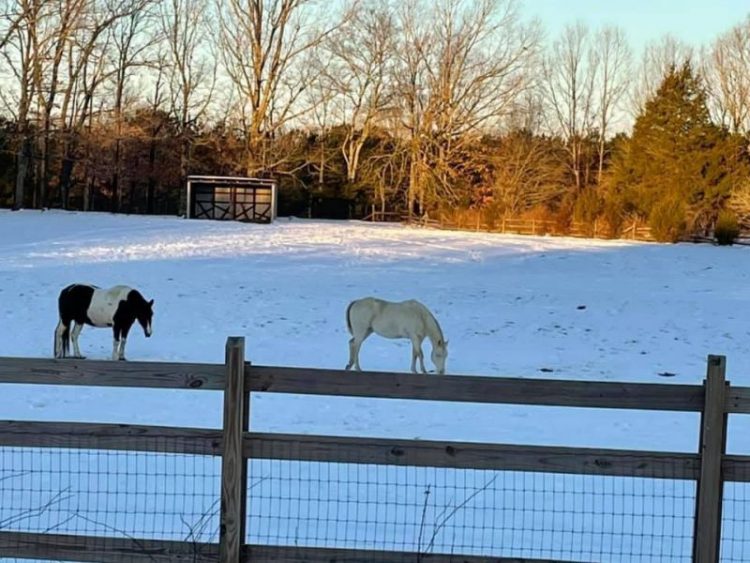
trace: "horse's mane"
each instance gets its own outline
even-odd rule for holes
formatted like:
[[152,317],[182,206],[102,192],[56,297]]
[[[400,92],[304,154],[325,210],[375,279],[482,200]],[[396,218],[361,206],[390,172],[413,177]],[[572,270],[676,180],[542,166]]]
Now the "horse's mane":
[[445,346],[445,338],[441,327],[439,323],[435,317],[430,310],[426,307],[424,307],[424,311],[426,314],[426,318],[428,322],[437,333],[440,342]]
[[131,288],[127,295],[127,299],[130,301],[138,302],[142,302],[146,300],[145,299],[139,291],[133,288]]
[[136,306],[140,306],[144,305],[148,303],[147,301],[139,291],[133,288],[128,292],[127,301]]

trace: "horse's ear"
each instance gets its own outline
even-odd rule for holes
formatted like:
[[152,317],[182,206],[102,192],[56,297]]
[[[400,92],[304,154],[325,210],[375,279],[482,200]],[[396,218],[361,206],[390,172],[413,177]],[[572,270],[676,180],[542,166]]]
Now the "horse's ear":
[[152,299],[148,302],[149,306],[153,306],[154,302],[154,300]]

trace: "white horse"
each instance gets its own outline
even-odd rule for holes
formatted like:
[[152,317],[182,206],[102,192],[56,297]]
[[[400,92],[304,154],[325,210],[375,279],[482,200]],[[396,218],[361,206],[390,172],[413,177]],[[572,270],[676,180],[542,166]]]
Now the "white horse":
[[365,339],[373,332],[386,338],[395,339],[403,338],[410,339],[412,343],[412,354],[411,371],[416,373],[416,360],[419,359],[422,372],[426,373],[421,345],[426,336],[430,339],[432,346],[431,358],[438,374],[444,374],[447,355],[447,342],[437,321],[430,311],[422,304],[414,299],[401,302],[391,302],[371,297],[351,301],[346,311],[347,327],[352,337],[349,342],[350,358],[345,369],[349,370],[354,366],[356,370],[361,370],[359,363],[359,350]]

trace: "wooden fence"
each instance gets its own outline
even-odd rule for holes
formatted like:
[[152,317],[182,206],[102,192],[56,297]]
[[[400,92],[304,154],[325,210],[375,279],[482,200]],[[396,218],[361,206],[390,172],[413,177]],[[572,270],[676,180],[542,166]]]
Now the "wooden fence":
[[[248,496],[247,461],[262,451],[264,459],[354,463],[416,467],[461,468],[689,480],[697,483],[692,560],[699,563],[718,562],[723,484],[728,481],[750,482],[750,456],[725,455],[727,415],[737,413],[750,414],[750,388],[733,388],[725,380],[725,358],[709,355],[704,385],[643,384],[363,372],[259,366],[244,362],[244,338],[231,338],[227,340],[225,364],[208,364],[0,358],[0,383],[124,387],[223,391],[225,404],[222,430],[109,424],[0,421],[0,447],[20,447],[144,451],[220,456],[222,461],[219,544],[201,544],[172,541],[122,538],[0,531],[0,556],[26,558],[112,562],[220,561],[224,563],[247,561],[313,562],[370,561],[414,561],[479,563],[526,560],[516,558],[440,555],[419,556],[397,552],[273,546],[244,544]],[[464,402],[689,412],[701,413],[700,441],[694,453],[532,446],[373,438],[332,437],[251,432],[248,426],[252,392]]]
[[[509,234],[566,236],[581,238],[611,238],[608,229],[599,220],[591,224],[578,221],[572,221],[567,225],[563,226],[557,221],[549,219],[532,219],[508,217],[503,216],[490,224],[481,218],[481,214],[476,213],[473,219],[467,217],[459,222],[416,217],[411,218],[401,213],[373,211],[365,217],[363,221],[382,222],[398,222],[414,224],[446,230],[475,231]],[[645,241],[655,241],[648,226],[638,222],[631,222],[622,231],[618,238],[623,239]]]

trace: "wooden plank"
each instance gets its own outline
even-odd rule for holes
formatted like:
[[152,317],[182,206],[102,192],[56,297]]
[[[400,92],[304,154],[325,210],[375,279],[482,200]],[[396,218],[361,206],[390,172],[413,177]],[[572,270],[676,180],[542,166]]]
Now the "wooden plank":
[[[406,562],[439,563],[561,563],[561,560],[482,556],[471,556],[452,554],[421,554],[413,552],[403,552],[372,550],[360,550],[336,548],[325,548],[257,545],[246,545],[243,549],[243,562],[258,561],[284,563],[402,563]],[[574,560],[566,559],[565,563],[570,563]]]
[[[702,404],[703,388],[697,385],[643,384],[465,376],[445,376],[397,373],[367,372],[352,373],[341,370],[333,370],[247,365],[247,375],[252,372],[251,391],[387,398],[582,407],[682,411],[698,412]],[[219,390],[224,388],[224,369],[223,365],[157,362],[116,362],[95,360],[0,358],[0,383],[77,385]]]
[[[243,455],[247,458],[257,457],[270,459],[371,464],[552,472],[576,474],[614,475],[682,479],[698,479],[700,463],[697,454],[666,453],[658,452],[450,442],[257,433],[245,433],[243,439]],[[141,451],[203,455],[221,455],[221,434],[218,430],[108,424],[25,422],[0,422],[0,446],[66,448]]]
[[220,364],[120,361],[68,359],[60,360],[46,359],[13,358],[3,357],[0,360],[0,383],[29,384],[48,384],[183,389],[201,389],[220,390],[224,388],[224,366]]
[[244,455],[249,458],[366,464],[539,472],[676,479],[697,479],[701,468],[696,454],[558,447],[406,440],[255,433],[248,433],[244,439]]
[[63,448],[134,451],[202,455],[220,455],[222,435],[219,430],[193,428],[183,428],[118,424],[50,422],[0,421],[0,446],[51,448]]
[[702,407],[704,390],[699,385],[646,384],[491,377],[371,372],[353,372],[338,370],[261,366],[247,366],[246,388],[256,392],[288,393],[466,402],[558,406],[699,412]]
[[705,383],[705,404],[701,421],[700,451],[701,467],[697,489],[695,525],[694,530],[693,559],[694,563],[715,563],[719,558],[722,495],[723,484],[721,470],[723,456],[725,452],[727,417],[725,409],[726,399],[726,383],[725,379],[726,363],[725,356],[708,356],[707,376]]
[[725,482],[750,482],[750,456],[736,455],[725,455],[722,461],[722,477]]
[[192,563],[214,563],[218,556],[218,546],[214,544],[121,538],[117,538],[0,531],[0,556],[54,560],[68,560],[99,563],[172,563],[176,561],[188,561]]
[[229,337],[226,344],[226,387],[224,393],[223,439],[221,486],[220,539],[220,563],[239,563],[241,556],[241,547],[245,538],[244,534],[245,516],[242,499],[246,494],[246,461],[243,455],[243,426],[246,419],[243,410],[245,404],[244,377],[244,337]]
[[726,412],[740,414],[750,414],[750,387],[732,387],[729,388],[727,395],[726,406]]

